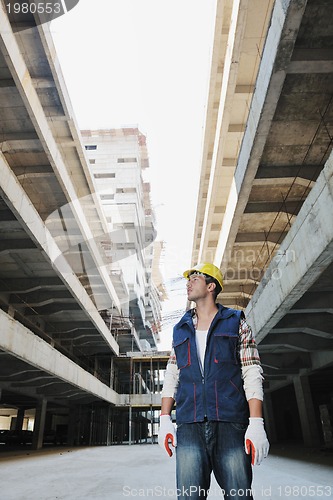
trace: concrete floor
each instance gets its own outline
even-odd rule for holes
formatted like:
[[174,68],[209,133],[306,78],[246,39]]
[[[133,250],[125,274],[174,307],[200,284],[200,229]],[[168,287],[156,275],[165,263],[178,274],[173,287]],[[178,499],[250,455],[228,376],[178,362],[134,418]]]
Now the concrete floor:
[[[157,445],[142,445],[80,448],[58,448],[35,451],[0,452],[0,500],[107,500],[123,500],[127,498],[161,498],[176,499],[175,484],[175,459],[169,459]],[[290,446],[286,447],[280,446],[272,449],[268,458],[259,466],[254,468],[254,478],[253,487],[255,500],[308,499],[319,499],[333,498],[333,452],[313,451]],[[213,478],[209,500],[223,499],[221,492]]]

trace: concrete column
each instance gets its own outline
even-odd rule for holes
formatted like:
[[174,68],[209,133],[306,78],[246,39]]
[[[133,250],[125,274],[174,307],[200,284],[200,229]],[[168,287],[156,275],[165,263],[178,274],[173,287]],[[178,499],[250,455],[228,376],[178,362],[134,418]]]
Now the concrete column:
[[67,442],[68,446],[72,446],[79,445],[80,443],[79,435],[80,431],[78,408],[77,406],[71,406],[69,412],[69,422],[68,427]]
[[112,416],[111,405],[108,405],[107,416],[107,437],[106,442],[107,446],[110,446],[112,443]]
[[273,410],[272,397],[271,393],[265,393],[264,397],[263,406],[264,418],[266,431],[269,439],[270,443],[276,443],[277,441],[277,437],[274,412]]
[[110,388],[113,389],[114,389],[114,358],[112,355],[110,365]]
[[98,359],[96,356],[94,359],[94,375],[97,379],[98,377]]
[[38,402],[36,409],[34,428],[32,449],[38,449],[42,448],[43,442],[43,438],[45,423],[46,412],[47,406],[47,399],[43,399]]
[[25,411],[25,409],[20,408],[19,410],[18,408],[17,415],[15,425],[15,430],[22,430],[23,426]]
[[8,306],[8,312],[7,310],[9,317],[10,315],[13,319],[15,316],[15,308],[11,305]]
[[320,439],[313,403],[309,381],[308,376],[303,375],[294,376],[294,386],[299,413],[303,437],[304,443],[308,447],[320,445]]

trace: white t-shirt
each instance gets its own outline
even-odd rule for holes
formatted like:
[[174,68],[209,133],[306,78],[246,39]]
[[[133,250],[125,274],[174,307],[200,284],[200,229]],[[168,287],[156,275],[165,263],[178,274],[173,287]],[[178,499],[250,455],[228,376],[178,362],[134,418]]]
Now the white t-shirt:
[[196,330],[196,343],[198,355],[199,360],[202,372],[203,374],[204,366],[204,360],[206,347],[208,330]]

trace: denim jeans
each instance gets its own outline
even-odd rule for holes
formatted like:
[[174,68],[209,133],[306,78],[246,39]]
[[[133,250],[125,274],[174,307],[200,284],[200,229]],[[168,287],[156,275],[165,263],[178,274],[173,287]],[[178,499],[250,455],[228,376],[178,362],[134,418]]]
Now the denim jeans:
[[253,499],[251,490],[252,476],[251,457],[244,452],[244,437],[247,425],[227,422],[206,421],[201,423],[180,424],[177,429],[176,468],[177,482],[177,499],[184,499],[199,500],[206,499],[210,487],[211,473],[213,472],[218,483],[224,494],[224,498],[236,500]]

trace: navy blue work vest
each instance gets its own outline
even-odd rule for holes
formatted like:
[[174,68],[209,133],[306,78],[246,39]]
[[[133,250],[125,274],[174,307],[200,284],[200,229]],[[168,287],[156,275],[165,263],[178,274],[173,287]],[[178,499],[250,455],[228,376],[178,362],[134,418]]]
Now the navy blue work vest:
[[195,331],[192,318],[193,310],[188,311],[175,326],[173,332],[173,345],[179,370],[179,380],[176,397],[176,424],[185,423],[202,422],[206,418],[210,421],[222,421],[242,423],[247,423],[249,415],[249,410],[243,387],[243,382],[241,374],[241,367],[238,354],[239,328],[240,320],[243,315],[242,311],[231,309],[218,304],[218,311],[212,322],[208,332],[203,374],[200,366],[195,337]]

